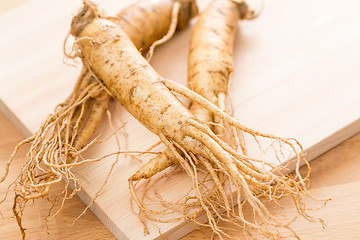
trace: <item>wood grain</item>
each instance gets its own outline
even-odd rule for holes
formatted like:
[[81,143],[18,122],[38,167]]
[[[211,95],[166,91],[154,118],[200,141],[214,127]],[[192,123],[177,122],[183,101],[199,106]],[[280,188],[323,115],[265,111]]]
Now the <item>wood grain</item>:
[[[360,102],[359,67],[360,17],[357,12],[360,1],[293,1],[278,0],[266,4],[259,18],[251,22],[241,22],[235,46],[235,69],[232,90],[236,116],[250,126],[260,130],[275,133],[280,135],[297,137],[303,144],[310,160],[358,132],[360,128],[360,115],[358,109]],[[56,0],[30,0],[15,7],[10,7],[0,15],[0,26],[6,37],[0,39],[0,49],[2,53],[0,79],[2,86],[0,90],[0,106],[4,112],[24,135],[28,135],[37,129],[41,122],[54,107],[68,95],[80,69],[63,64],[62,49],[62,42],[67,32],[71,17],[79,5],[76,1],[65,0],[60,6]],[[125,160],[114,170],[122,174],[113,174],[110,183],[92,209],[100,216],[113,233],[119,236],[124,232],[136,239],[142,238],[142,229],[135,215],[129,213],[127,178],[142,164]],[[344,197],[336,195],[334,202],[343,207],[341,203],[354,204],[350,198],[352,188],[357,184],[356,172],[355,149],[343,149],[326,158],[313,170],[314,186],[325,189],[325,193],[339,181],[344,189]],[[152,61],[153,66],[163,76],[185,84],[186,76],[187,43],[191,28],[178,34],[167,44],[158,48]],[[149,133],[118,105],[114,103],[111,108],[116,127],[127,121],[129,149],[143,150],[156,141],[156,137]],[[93,198],[103,181],[112,162],[112,159],[76,170],[83,179],[84,192],[79,196],[87,203]],[[10,128],[1,131],[5,133],[5,153],[2,159],[6,159],[14,143],[12,133],[18,141],[18,133]],[[114,141],[103,145],[97,145],[87,154],[92,156],[117,150]],[[105,118],[96,135],[102,132],[109,133],[108,123]],[[45,208],[28,214],[46,216],[45,205],[39,203],[38,208]],[[30,222],[29,229],[38,224],[39,217],[34,217]],[[34,233],[35,239],[45,238],[43,225],[38,236]],[[359,144],[358,135],[350,141],[350,146]],[[104,8],[111,6],[115,1],[103,1]],[[85,237],[96,236],[97,232],[85,232]],[[162,226],[170,232],[176,225]],[[24,161],[24,151],[19,156],[18,162]],[[212,233],[206,230],[204,236],[209,237]],[[172,187],[177,187],[183,183],[173,183]],[[334,211],[341,211],[335,206],[330,208]],[[202,10],[207,1],[201,1]],[[4,227],[0,231],[7,233],[8,229]],[[153,236],[159,233],[154,227]],[[61,185],[53,191],[60,191]],[[5,126],[10,124],[3,119]],[[340,175],[334,176],[331,170]],[[80,212],[76,211],[72,219]],[[346,178],[349,185],[345,185]],[[52,226],[57,228],[57,223]],[[74,206],[68,206],[73,210]]]
[[[326,240],[339,239],[355,240],[360,238],[360,231],[358,227],[360,223],[360,204],[358,200],[360,196],[360,176],[357,171],[360,167],[360,133],[324,154],[311,163],[313,172],[311,179],[313,195],[325,198],[332,198],[328,205],[313,214],[322,218],[326,221],[327,227],[324,231],[319,224],[306,222],[299,219],[294,227],[302,239],[322,239]],[[24,224],[27,229],[28,239],[47,239],[51,240],[70,239],[84,240],[89,239],[99,239],[110,240],[115,239],[102,223],[89,211],[73,225],[69,226],[85,207],[79,198],[75,197],[67,202],[61,213],[54,219],[50,220],[47,230],[43,219],[48,213],[49,205],[42,201],[37,201],[28,208],[25,213]],[[22,138],[20,133],[11,122],[0,113],[0,157],[2,166],[15,146]],[[10,240],[19,239],[20,235],[16,222],[12,215],[12,201],[10,196],[0,207],[3,218],[0,218],[0,234]],[[9,181],[0,185],[0,192],[3,197],[7,184],[16,177],[21,166],[25,159],[26,148],[16,156],[15,163],[11,169]],[[194,231],[182,238],[183,240],[196,239],[209,239],[212,233],[208,228]],[[288,199],[282,202],[283,209],[272,210],[278,214],[286,214],[290,217],[294,215],[294,208]],[[242,229],[229,231],[234,239],[242,237]],[[310,202],[310,206],[318,206],[318,202]],[[54,192],[60,191],[60,185],[55,188]],[[221,226],[226,225],[221,222]]]

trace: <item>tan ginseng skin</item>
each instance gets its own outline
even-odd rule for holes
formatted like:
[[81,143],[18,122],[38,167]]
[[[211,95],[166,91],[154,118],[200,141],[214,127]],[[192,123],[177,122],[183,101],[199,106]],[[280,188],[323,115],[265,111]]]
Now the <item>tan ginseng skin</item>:
[[117,24],[118,24],[121,28],[129,37],[138,50],[146,50],[156,41],[160,39],[168,32],[172,18],[171,14],[175,2],[179,3],[180,5],[179,15],[177,21],[177,29],[183,29],[187,24],[198,12],[196,4],[194,0],[142,0],[122,10],[120,14],[117,15],[120,21],[112,20]]
[[[190,89],[204,97],[223,110],[228,90],[229,81],[229,77],[233,70],[233,49],[234,41],[239,19],[245,18],[248,12],[248,8],[246,3],[236,3],[230,0],[215,0],[200,14],[199,18],[192,31],[189,50],[188,61],[188,84]],[[166,150],[150,160],[139,169],[135,174],[130,177],[129,181],[135,181],[152,177],[155,173],[159,172],[177,163],[177,160],[168,148]],[[214,114],[196,103],[191,103],[190,110],[198,119],[206,123],[212,123],[217,122],[214,118]],[[216,128],[215,133],[221,133],[222,128]],[[208,126],[213,130],[213,125],[209,124]]]
[[[190,43],[188,59],[188,82],[189,88],[207,99],[215,105],[219,105],[219,94],[227,95],[230,74],[233,72],[233,48],[235,36],[238,24],[238,20],[244,18],[248,10],[245,3],[236,3],[230,0],[214,0],[200,16],[192,32]],[[192,103],[190,110],[201,120],[205,122],[214,122],[214,115],[209,111],[205,109],[196,103]]]
[[[174,138],[178,141],[184,141],[186,137],[185,132],[183,129],[186,125],[187,119],[194,117],[189,111],[164,85],[161,78],[149,64],[139,53],[125,33],[119,28],[111,22],[105,19],[96,18],[88,24],[80,33],[76,27],[79,26],[75,20],[72,26],[72,33],[80,39],[84,37],[79,43],[84,59],[84,63],[89,65],[93,71],[109,90],[130,113],[146,127],[155,134],[159,135],[163,134],[167,137]],[[87,20],[83,18],[82,21]]]
[[[281,138],[272,134],[262,133],[246,126],[221,110],[203,97],[188,89],[183,86],[161,77],[156,72],[141,55],[124,32],[104,15],[95,9],[90,9],[85,5],[84,12],[73,18],[71,32],[76,38],[77,45],[80,50],[83,62],[129,112],[148,129],[159,136],[162,141],[171,151],[192,181],[192,201],[188,202],[188,198],[184,198],[184,202],[176,202],[174,210],[186,215],[175,218],[160,219],[159,217],[165,212],[148,209],[134,193],[134,186],[129,185],[131,193],[140,210],[139,216],[141,220],[147,219],[160,222],[167,222],[178,219],[191,219],[196,222],[196,217],[201,211],[205,212],[208,222],[202,225],[210,226],[217,235],[227,235],[217,224],[216,216],[220,216],[227,221],[258,232],[271,239],[278,238],[278,232],[273,233],[266,225],[285,228],[295,234],[289,226],[272,215],[260,199],[260,197],[277,200],[289,195],[293,198],[299,214],[310,220],[310,217],[304,213],[306,209],[302,201],[308,175],[304,179],[298,171],[300,161],[306,162],[301,144],[295,138]],[[271,141],[275,154],[282,151],[282,147],[289,147],[295,157],[296,165],[295,178],[281,173],[282,167],[268,163],[269,170],[255,164],[260,162],[266,164],[266,160],[252,158],[236,151],[212,132],[206,123],[199,121],[175,96],[171,91],[177,92],[204,107],[240,131],[244,131],[256,138],[264,138]],[[248,203],[258,220],[254,223],[244,218],[242,211],[241,197]],[[213,183],[209,189],[207,179],[198,179],[200,171],[211,177]],[[231,193],[228,197],[225,188],[236,191],[238,197],[234,198]],[[218,178],[217,172],[226,177],[226,187]],[[200,210],[193,212],[187,211],[195,205]],[[205,169],[196,166],[197,162],[202,162]],[[234,210],[234,203],[238,204],[241,208]],[[182,157],[178,151],[183,152]],[[281,157],[278,153],[277,158]]]
[[[146,51],[152,44],[165,36],[169,30],[174,19],[176,17],[176,29],[183,29],[187,24],[198,12],[196,4],[194,0],[141,0],[127,7],[117,14],[117,18],[112,18],[111,20],[123,29],[139,51]],[[83,117],[79,120],[81,108],[79,106],[76,110],[71,121],[71,126],[74,126],[78,121],[78,125],[82,125],[81,129],[76,136],[73,146],[76,150],[78,150],[85,146],[91,136],[95,131],[98,125],[100,124],[102,117],[107,109],[110,97],[105,91],[101,91],[96,97],[91,99],[92,105],[88,106]],[[86,69],[78,81],[85,81],[82,79],[90,78],[89,82],[96,81]],[[173,16],[172,15],[175,4],[179,4],[178,16]],[[87,119],[85,119],[85,115],[89,115]],[[68,162],[72,160],[69,158]]]

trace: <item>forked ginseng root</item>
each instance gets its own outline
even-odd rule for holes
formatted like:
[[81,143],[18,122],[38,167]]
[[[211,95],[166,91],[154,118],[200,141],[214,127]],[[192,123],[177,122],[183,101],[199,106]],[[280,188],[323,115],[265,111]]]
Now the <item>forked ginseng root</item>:
[[[245,2],[237,3],[230,1],[214,1],[201,15],[192,32],[188,61],[188,84],[190,89],[204,97],[224,111],[226,110],[226,98],[229,93],[230,77],[233,71],[233,45],[239,19],[250,19],[254,16],[248,13],[252,13]],[[221,124],[221,120],[210,112],[195,102],[190,105],[190,110],[196,118],[205,123],[219,135],[231,134],[231,139],[233,147],[239,147],[245,153],[246,151],[244,146],[242,133]],[[131,176],[130,181],[136,181],[152,177],[151,173],[155,174],[173,165],[177,164],[177,160],[171,153],[170,149],[167,149],[149,161],[133,175]],[[239,141],[234,140],[237,137]],[[224,130],[228,130],[226,134]]]
[[[84,160],[80,155],[97,139],[88,142],[106,112],[111,96],[102,85],[87,68],[83,69],[71,94],[64,103],[58,105],[55,110],[42,124],[39,130],[32,136],[17,145],[6,166],[4,175],[0,179],[0,183],[6,178],[11,162],[18,151],[24,144],[32,143],[27,154],[27,161],[15,183],[14,213],[24,237],[25,233],[21,222],[21,218],[24,206],[30,200],[41,198],[48,198],[51,185],[64,180],[66,185],[63,194],[51,200],[54,204],[70,198],[81,189],[78,179],[71,170],[75,166],[102,159]],[[185,27],[190,19],[197,15],[197,7],[194,0],[142,0],[124,9],[115,17],[109,17],[108,19],[122,28],[141,52],[150,49],[149,58],[151,57],[154,47],[167,41],[174,33],[175,29],[181,29]],[[72,181],[73,191],[66,190]],[[89,3],[88,8],[92,9],[95,5]],[[74,55],[78,54],[76,49]],[[69,53],[65,55],[72,57]]]
[[[192,181],[192,188],[189,192],[190,196],[185,197],[172,205],[177,207],[159,211],[152,209],[140,199],[134,197],[139,208],[141,220],[144,224],[147,219],[160,222],[166,222],[183,218],[197,222],[197,217],[202,211],[207,217],[208,223],[199,223],[211,227],[215,233],[221,237],[228,236],[217,224],[216,216],[225,221],[229,221],[257,232],[269,238],[279,238],[278,232],[269,230],[268,226],[282,227],[286,228],[296,236],[288,225],[271,215],[259,197],[277,200],[289,195],[293,198],[299,214],[310,220],[302,200],[308,194],[306,190],[306,183],[308,176],[303,177],[299,174],[298,169],[301,162],[307,164],[302,147],[296,139],[290,138],[282,138],[272,134],[263,133],[250,128],[221,110],[215,105],[200,95],[170,80],[162,78],[139,53],[121,28],[114,24],[101,14],[96,13],[96,8],[88,9],[89,14],[80,14],[73,19],[71,32],[77,39],[77,45],[84,63],[131,114],[146,127],[155,134],[159,136],[161,140],[170,150],[173,155]],[[272,151],[271,159],[277,159],[281,162],[285,160],[291,160],[295,162],[296,170],[293,177],[283,173],[285,167],[256,156],[252,157],[234,149],[211,130],[208,125],[195,117],[175,96],[173,92],[179,93],[207,110],[233,128],[244,133],[256,143],[262,152],[261,144],[266,141]],[[234,205],[242,206],[243,202],[248,203],[258,220],[254,223],[243,217],[242,208],[235,210]],[[133,183],[130,178],[130,191],[135,196]],[[172,217],[176,211],[185,215]],[[220,175],[226,177],[217,179]],[[235,197],[231,193],[238,193]]]

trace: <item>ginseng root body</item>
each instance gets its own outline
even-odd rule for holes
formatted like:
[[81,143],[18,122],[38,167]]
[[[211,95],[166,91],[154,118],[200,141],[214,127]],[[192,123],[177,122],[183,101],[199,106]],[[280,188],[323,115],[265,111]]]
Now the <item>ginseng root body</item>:
[[[188,119],[194,118],[190,112],[173,94],[164,84],[163,80],[139,53],[125,33],[113,23],[103,18],[95,18],[91,21],[88,19],[80,19],[90,22],[76,37],[85,39],[79,41],[79,45],[84,56],[84,61],[109,90],[130,113],[152,132],[158,135],[164,135],[164,137],[173,139],[183,145],[188,145],[195,146],[201,144],[194,139],[191,134],[201,133],[197,131],[193,133],[193,126],[188,123]],[[79,23],[73,22],[73,27],[74,33],[79,32],[76,27]],[[198,146],[199,154],[202,148]],[[193,148],[193,152],[197,152]]]
[[[94,77],[86,66],[82,71],[76,83],[72,92],[65,102],[58,105],[55,110],[42,124],[39,130],[32,136],[24,140],[17,145],[7,164],[4,175],[0,176],[0,182],[4,181],[8,173],[11,163],[20,147],[27,143],[31,144],[27,159],[14,187],[15,194],[14,213],[21,230],[23,238],[25,238],[25,230],[22,226],[21,217],[27,201],[45,197],[53,204],[60,203],[73,196],[82,188],[79,181],[72,171],[73,167],[93,161],[84,159],[80,156],[93,142],[88,141],[95,131],[108,107],[111,96],[103,87],[99,81]],[[183,29],[187,24],[197,13],[197,7],[194,0],[142,0],[124,9],[115,17],[108,18],[112,23],[120,26],[126,32],[138,51],[149,51],[150,58],[154,48],[170,39],[177,29]],[[65,190],[55,198],[49,197],[50,186],[60,182],[64,179],[66,189],[70,184],[74,186],[73,191]],[[92,8],[93,4],[88,4],[87,8]],[[74,55],[65,54],[70,58]],[[92,160],[97,162],[102,158]],[[58,210],[52,217],[56,216]]]
[[[226,236],[225,232],[217,226],[216,216],[256,231],[269,238],[277,238],[276,233],[270,232],[264,224],[287,228],[291,231],[287,224],[283,223],[271,215],[259,198],[261,195],[270,199],[279,199],[290,194],[294,200],[300,214],[307,218],[302,200],[306,188],[305,179],[296,171],[294,179],[280,172],[284,169],[273,164],[268,164],[262,159],[253,158],[237,151],[220,138],[209,128],[207,124],[196,118],[178,99],[172,92],[176,92],[188,98],[194,103],[198,104],[230,126],[251,136],[260,144],[258,137],[270,141],[271,148],[280,148],[274,151],[276,159],[284,157],[282,149],[287,148],[299,167],[300,160],[306,162],[302,148],[296,139],[283,138],[251,129],[224,112],[200,95],[182,86],[160,76],[139,53],[123,30],[107,19],[103,13],[99,13],[95,8],[88,8],[84,12],[73,18],[71,32],[75,37],[84,65],[88,67],[98,80],[102,82],[111,93],[133,116],[152,132],[160,137],[161,141],[170,149],[171,153],[189,176],[193,184],[191,198],[187,198],[182,202],[176,204],[176,211],[187,213],[182,217],[196,221],[199,211],[190,212],[183,210],[193,207],[200,207],[207,217],[208,223],[202,225],[209,225],[220,236]],[[169,217],[162,220],[160,215],[165,215],[167,211],[157,212],[146,207],[140,199],[134,198],[141,212],[140,217],[155,221],[164,222],[170,221]],[[238,212],[233,209],[234,204],[241,205],[242,200],[249,203],[255,215],[260,219],[256,224],[243,218],[242,209]],[[203,179],[199,173],[204,171],[208,173]],[[231,192],[236,192],[239,197],[233,198]],[[134,194],[134,188],[130,182],[130,191]],[[225,176],[224,180],[220,180],[219,175]],[[197,167],[198,163],[202,164],[203,168]],[[213,185],[209,186],[212,181]]]
[[[237,3],[230,0],[214,0],[201,14],[192,31],[190,42],[188,60],[188,84],[190,89],[207,99],[219,108],[224,111],[226,110],[226,100],[229,92],[230,76],[233,71],[233,49],[234,41],[239,19],[251,18],[251,12],[245,2]],[[240,147],[244,153],[246,152],[242,134],[234,132],[226,126],[218,126],[223,125],[220,118],[215,117],[213,113],[194,101],[189,108],[196,118],[205,123],[219,136],[225,135],[225,129],[232,134],[231,139],[231,144],[235,147]],[[156,173],[178,163],[176,157],[172,154],[170,149],[167,149],[149,161],[133,175],[131,176],[130,181],[137,181],[141,179],[147,179],[151,177]],[[234,141],[236,135],[241,140],[238,142]]]

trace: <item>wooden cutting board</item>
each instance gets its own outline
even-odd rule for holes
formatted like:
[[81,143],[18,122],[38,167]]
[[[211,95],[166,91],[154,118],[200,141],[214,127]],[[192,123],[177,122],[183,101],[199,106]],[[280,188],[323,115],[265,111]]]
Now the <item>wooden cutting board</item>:
[[[360,127],[360,60],[360,17],[358,13],[360,1],[323,0],[319,1],[291,1],[279,0],[265,3],[263,11],[257,20],[240,23],[235,46],[235,61],[232,91],[236,117],[249,126],[261,131],[274,133],[281,136],[298,138],[307,152],[307,159],[311,160],[359,131]],[[80,7],[81,1],[66,0],[61,2],[54,0],[29,0],[20,6],[0,15],[0,27],[3,33],[0,39],[1,65],[0,78],[0,109],[12,120],[26,137],[37,130],[41,123],[57,104],[63,101],[71,91],[80,69],[70,65],[75,63],[63,58],[62,45],[69,28],[71,18]],[[149,225],[151,233],[145,237],[141,225],[136,215],[132,212],[127,180],[143,163],[122,156],[109,181],[91,209],[118,239],[151,239],[160,238],[158,227],[165,236],[174,239],[184,235],[193,229],[192,225],[179,222],[167,224]],[[191,26],[163,46],[158,48],[151,63],[162,76],[186,84],[186,64],[188,43],[191,32]],[[151,134],[135,120],[116,102],[110,106],[114,128],[126,122],[128,149],[142,151],[156,141],[157,137]],[[88,165],[75,169],[83,185],[83,191],[78,194],[87,205],[94,197],[106,177],[114,158],[110,158],[101,162]],[[186,177],[180,172],[163,186],[163,191],[175,196],[174,189],[183,189],[187,183]],[[117,150],[116,140],[111,139],[104,143],[96,145],[88,151],[87,156],[93,157]],[[111,14],[134,1],[103,0],[99,3]],[[106,117],[95,135],[105,138],[111,131]],[[204,8],[209,1],[200,1],[200,10]],[[120,136],[123,145],[125,140]]]

